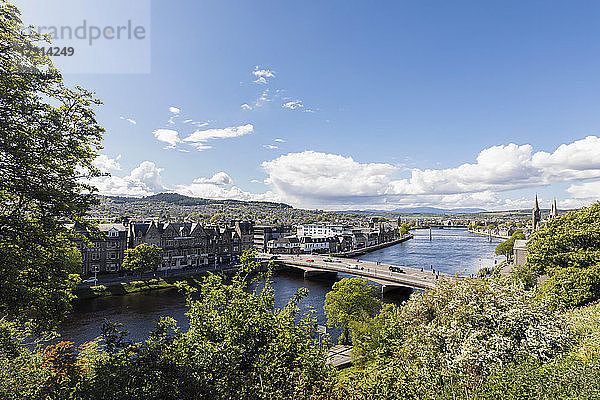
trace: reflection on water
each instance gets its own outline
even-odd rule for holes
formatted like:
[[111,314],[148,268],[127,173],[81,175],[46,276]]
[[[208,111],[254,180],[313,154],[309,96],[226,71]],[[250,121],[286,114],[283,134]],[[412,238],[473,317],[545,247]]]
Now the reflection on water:
[[[102,323],[106,320],[122,323],[131,334],[131,340],[142,341],[154,326],[154,322],[163,316],[172,316],[183,330],[187,330],[189,325],[186,314],[185,297],[175,289],[168,289],[124,296],[105,297],[80,301],[74,307],[73,312],[61,327],[62,338],[80,344],[94,339],[100,335]],[[429,232],[425,230],[415,231],[415,238],[406,242],[365,255],[361,259],[428,269],[431,264],[437,270],[453,274],[466,268],[466,274],[476,272],[480,267],[494,264],[494,250],[499,240],[495,239],[490,244],[486,237],[469,234],[465,230],[451,229],[438,230],[433,229],[433,240],[429,242]],[[340,273],[336,279],[305,280],[301,274],[286,273],[277,274],[274,278],[275,299],[276,307],[281,308],[292,298],[299,288],[304,287],[309,288],[309,295],[300,302],[301,314],[315,308],[319,325],[326,323],[323,307],[326,293],[330,290],[334,282],[350,275]],[[406,294],[399,293],[396,298],[386,298],[385,301],[399,302],[405,299]],[[328,329],[333,339],[337,339],[339,334],[336,330]]]
[[477,273],[480,268],[492,266],[504,260],[504,256],[499,257],[494,254],[495,248],[502,240],[493,238],[491,243],[488,237],[469,233],[466,229],[432,229],[432,240],[429,240],[429,230],[413,230],[414,238],[398,245],[379,250],[360,257],[362,259],[370,261],[381,261],[381,263],[403,265],[409,267],[428,269],[432,266],[435,270],[451,274],[459,273],[465,275]]

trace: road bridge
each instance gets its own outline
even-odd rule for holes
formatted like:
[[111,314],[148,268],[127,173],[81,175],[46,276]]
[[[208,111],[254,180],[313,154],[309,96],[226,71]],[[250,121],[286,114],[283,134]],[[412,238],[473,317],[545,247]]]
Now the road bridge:
[[[308,255],[278,255],[276,263],[282,266],[303,270],[305,278],[313,277],[325,274],[331,274],[344,273],[366,278],[382,286],[382,294],[394,289],[403,288],[430,289],[435,287],[437,281],[443,278],[455,280],[460,278],[433,270],[424,270],[375,262],[335,257]],[[395,272],[399,270],[403,272]]]

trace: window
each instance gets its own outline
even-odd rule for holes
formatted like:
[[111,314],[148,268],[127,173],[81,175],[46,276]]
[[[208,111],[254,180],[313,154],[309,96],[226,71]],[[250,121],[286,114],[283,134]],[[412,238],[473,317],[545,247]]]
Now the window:
[[110,252],[109,254],[109,258],[112,259],[116,259],[117,257],[116,253],[114,252]]
[[111,237],[118,237],[118,231],[113,229],[108,232],[108,236]]
[[117,264],[115,263],[109,263],[108,266],[108,271],[113,272],[115,272],[117,268]]
[[95,264],[91,266],[91,272],[100,272],[100,269],[98,264]]
[[94,260],[99,260],[100,258],[100,254],[96,252],[93,252],[91,255],[91,259]]

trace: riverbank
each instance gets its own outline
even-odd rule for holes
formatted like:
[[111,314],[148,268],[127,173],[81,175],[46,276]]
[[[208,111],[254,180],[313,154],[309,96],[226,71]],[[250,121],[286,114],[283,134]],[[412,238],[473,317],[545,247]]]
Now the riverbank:
[[75,294],[78,300],[82,300],[108,296],[119,296],[154,290],[169,289],[175,288],[177,283],[185,281],[191,284],[198,283],[199,279],[207,274],[195,274],[197,275],[172,277],[158,278],[128,282],[115,283],[109,284],[86,287],[79,287],[75,289]]
[[353,257],[367,254],[377,250],[393,246],[406,241],[413,238],[413,235],[410,234],[398,239],[376,245],[354,250],[338,253],[334,253],[330,255],[338,257]]

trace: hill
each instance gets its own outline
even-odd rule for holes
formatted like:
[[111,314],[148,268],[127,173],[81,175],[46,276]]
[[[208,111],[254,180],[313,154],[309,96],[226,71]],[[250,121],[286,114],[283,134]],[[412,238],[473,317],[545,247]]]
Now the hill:
[[292,208],[291,206],[284,203],[252,201],[232,200],[217,200],[191,197],[175,193],[161,193],[140,198],[115,196],[101,196],[105,199],[109,199],[113,204],[121,204],[141,202],[148,203],[167,203],[175,205],[184,206],[220,205],[235,205],[242,206],[244,205],[261,206],[273,208]]

